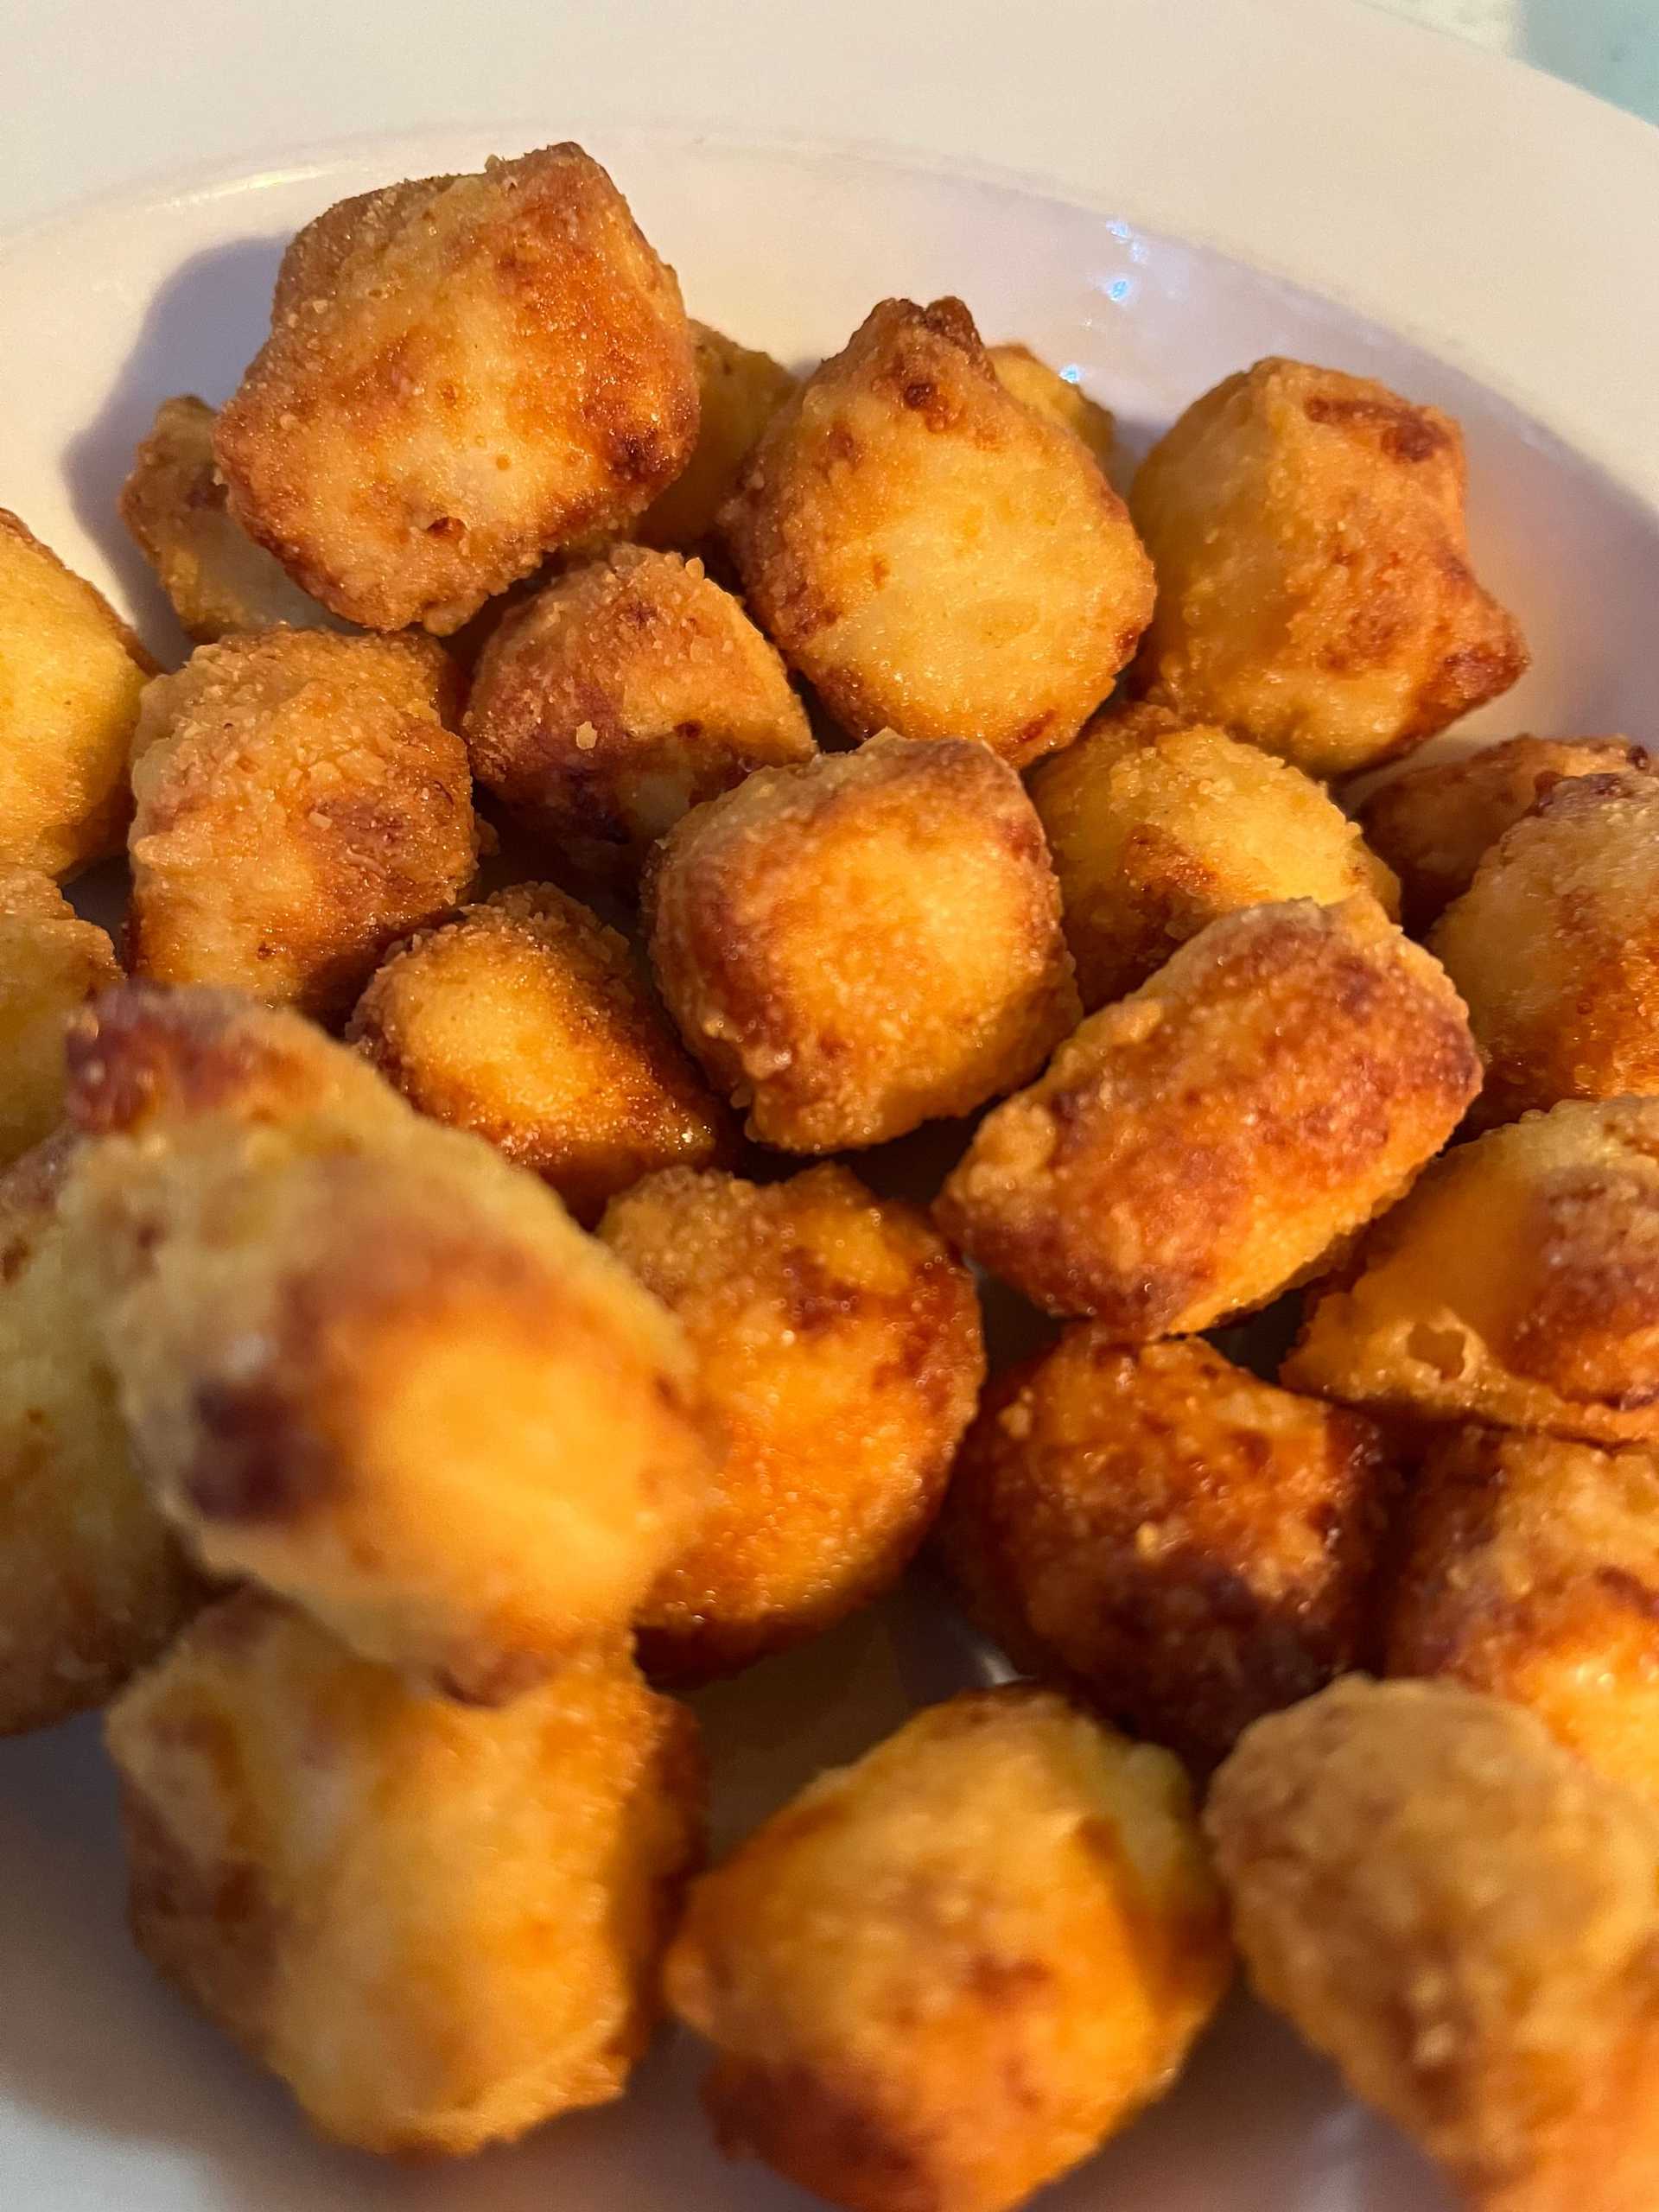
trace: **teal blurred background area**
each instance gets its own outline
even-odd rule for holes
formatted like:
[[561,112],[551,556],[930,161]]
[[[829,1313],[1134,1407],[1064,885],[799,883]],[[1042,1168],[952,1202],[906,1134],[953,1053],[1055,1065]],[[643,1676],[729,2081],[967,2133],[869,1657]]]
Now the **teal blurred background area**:
[[1373,0],[1373,3],[1527,60],[1659,124],[1659,0]]

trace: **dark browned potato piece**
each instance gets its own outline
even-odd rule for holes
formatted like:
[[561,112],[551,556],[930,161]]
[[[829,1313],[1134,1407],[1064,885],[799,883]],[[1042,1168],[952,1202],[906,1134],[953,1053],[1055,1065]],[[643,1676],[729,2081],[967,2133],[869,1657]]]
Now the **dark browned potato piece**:
[[286,624],[302,628],[328,622],[327,613],[293,582],[273,556],[254,542],[228,514],[226,489],[213,456],[215,410],[192,395],[162,401],[151,431],[139,447],[118,500],[122,518],[152,567],[184,630],[194,640],[208,643],[234,632]]
[[691,337],[673,273],[652,253],[607,173],[577,146],[565,143],[487,164],[480,175],[414,181],[338,204],[298,234],[283,259],[269,340],[219,417],[213,442],[233,518],[279,560],[296,582],[339,615],[387,631],[414,623],[448,633],[555,548],[596,531],[623,530],[686,465],[696,439],[697,388]]
[[1363,1656],[1373,1575],[1392,1484],[1380,1433],[1366,1420],[1262,1383],[1198,1339],[1127,1349],[1091,1323],[1070,1328],[1056,1347],[998,1381],[958,1457],[938,1532],[942,1553],[970,1613],[1022,1671],[1060,1681],[1130,1733],[1166,1745],[1201,1771],[1218,1762],[1254,1719],[1311,1694]]
[[134,1469],[111,1377],[97,1338],[92,1311],[104,1286],[78,1262],[65,1236],[60,1204],[77,1158],[77,1141],[62,1133],[0,1173],[0,1736],[49,1726],[101,1703],[161,1650],[200,1596],[200,1586]]
[[680,555],[626,547],[547,586],[500,625],[484,651],[463,724],[474,773],[556,860],[592,880],[632,889],[652,845],[691,807],[738,783],[754,768],[810,759],[817,749],[804,714],[778,654],[730,594]]
[[443,719],[454,719],[453,675],[441,648],[426,639],[365,638],[276,628],[199,647],[183,670],[148,687],[134,743],[133,889],[126,948],[132,973],[156,982],[232,985],[270,1003],[291,1003],[321,1019],[345,1014],[391,942],[448,910],[467,887],[476,867],[477,841],[465,747]]
[[1355,2094],[1391,2119],[1443,2166],[1467,2212],[1648,2212],[1659,2200],[1659,2107],[1651,2092],[1659,2056],[1659,1823],[1641,1800],[1595,1774],[1554,1741],[1534,1715],[1452,1684],[1373,1683],[1352,1677],[1297,1707],[1255,1724],[1217,1778],[1205,1814],[1241,1948],[1257,1989],[1340,2068]]
[[925,308],[899,299],[878,305],[841,354],[824,363],[772,419],[720,521],[756,617],[843,726],[862,738],[888,728],[907,739],[975,738],[1019,767],[1069,742],[1109,690],[1152,613],[1152,569],[1121,502],[1082,441],[1006,389],[963,303],[948,298]]
[[954,1448],[970,1417],[985,1368],[978,1306],[971,1277],[914,1207],[877,1198],[844,1167],[824,1165],[764,1187],[725,1174],[674,1170],[651,1177],[609,1207],[601,1236],[686,1327],[709,1402],[727,1442],[717,1503],[680,1556],[658,1580],[636,1618],[643,1662],[655,1676],[678,1681],[729,1672],[823,1630],[894,1582],[933,1519]]
[[128,750],[143,690],[158,665],[94,587],[70,569],[14,515],[0,507],[0,865],[65,877],[119,850],[128,813]]
[[1582,776],[1557,783],[1482,857],[1469,888],[1444,912],[1429,940],[1465,1000],[1488,1070],[1475,1117],[1485,1126],[1571,1098],[1607,1098],[1659,1092],[1659,776],[1629,772]]
[[162,1972],[289,2087],[322,2135],[380,2153],[461,2155],[620,2094],[656,2024],[659,1960],[686,1874],[700,1853],[702,1789],[696,1724],[688,1710],[647,1691],[621,1646],[595,1646],[506,1709],[484,1712],[413,1693],[391,1672],[355,1657],[296,1611],[247,1590],[208,1611],[111,1713],[107,1738],[122,1782],[136,1940]]
[[1517,1434],[1471,1425],[1436,1437],[1408,1495],[1404,1554],[1389,1611],[1386,1662],[1393,1675],[1446,1676],[1531,1708],[1558,1738],[1612,1779],[1636,1788],[1659,1807],[1659,1459],[1642,1449],[1609,1451],[1543,1434]]
[[1432,1166],[1400,1208],[1375,1225],[1343,1274],[1317,1296],[1281,1378],[1293,1388],[1386,1411],[1433,1419],[1469,1418],[1607,1443],[1659,1443],[1659,1099],[1568,1103],[1460,1146]]
[[1397,912],[1398,887],[1389,870],[1368,849],[1357,829],[1317,783],[1297,769],[1215,728],[1191,723],[1159,707],[1144,704],[1103,713],[1090,722],[1077,742],[1033,772],[1029,786],[1053,855],[1084,1007],[1091,1012],[1144,982],[1175,949],[1222,913],[1269,901],[1309,897],[1327,905],[1368,892],[1392,915]]
[[1464,1010],[1440,968],[1365,896],[1328,908],[1306,901],[1250,908],[1212,921],[1132,996],[1086,1019],[1038,1082],[987,1116],[935,1206],[941,1225],[972,1257],[1051,1313],[1096,1316],[1106,1332],[1128,1343],[1191,1332],[1261,1305],[1325,1262],[1338,1243],[1395,1200],[1454,1129],[1480,1082]]
[[1471,574],[1464,510],[1466,468],[1459,425],[1439,410],[1413,404],[1376,381],[1287,359],[1268,359],[1223,382],[1192,405],[1141,465],[1130,508],[1157,569],[1158,601],[1131,682],[1192,719],[1222,726],[1319,776],[1344,775],[1402,753],[1516,682],[1529,661],[1518,626]]
[[1467,889],[1481,858],[1533,805],[1555,779],[1647,766],[1646,750],[1618,737],[1552,740],[1524,735],[1482,747],[1463,758],[1413,768],[1392,778],[1368,798],[1358,814],[1366,839],[1401,880],[1404,923],[1416,934],[1428,928],[1451,900]]
[[651,957],[663,995],[687,1042],[721,1092],[748,1109],[751,1135],[788,1151],[813,1152],[879,1143],[934,1118],[960,1115],[1029,1077],[1078,1016],[1077,1000],[1060,926],[1059,896],[1037,817],[1015,774],[982,747],[962,741],[924,745],[886,736],[852,753],[822,756],[800,766],[766,771],[686,817],[660,847],[646,886]]
[[696,447],[684,469],[652,503],[632,533],[640,543],[693,552],[712,536],[719,511],[735,487],[743,464],[772,416],[797,388],[798,378],[765,353],[742,346],[707,324],[691,321],[699,399],[699,421]]
[[608,1199],[658,1167],[703,1165],[730,1152],[737,1137],[723,1106],[710,1095],[653,1000],[631,947],[586,907],[550,886],[524,886],[501,892],[396,950],[372,980],[346,1033],[387,1079],[423,1113],[486,1138],[509,1158],[543,1177],[582,1222],[594,1221]]
[[0,868],[0,1169],[52,1134],[63,1116],[65,1025],[70,1014],[92,995],[119,981],[121,972],[106,931],[79,918],[50,878],[37,872]]
[[1179,1766],[1166,1752],[1128,1744],[1049,1691],[1010,1686],[963,1695],[919,1713],[855,1765],[821,1777],[696,1888],[665,1968],[670,2006],[716,2048],[703,2096],[728,2155],[753,2155],[850,2212],[1001,2212],[1081,2160],[1170,2085],[1231,1975],[1226,1930]]

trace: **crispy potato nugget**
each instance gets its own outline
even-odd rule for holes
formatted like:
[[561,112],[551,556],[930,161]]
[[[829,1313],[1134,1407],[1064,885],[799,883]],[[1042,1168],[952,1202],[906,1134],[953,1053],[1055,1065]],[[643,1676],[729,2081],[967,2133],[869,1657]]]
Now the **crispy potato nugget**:
[[469,884],[477,863],[477,837],[464,745],[441,717],[453,711],[452,676],[440,648],[428,641],[273,629],[198,648],[184,669],[147,689],[134,745],[133,887],[126,944],[131,972],[155,982],[232,985],[270,1003],[291,1003],[321,1019],[345,1014],[392,940],[448,909]]
[[1560,1739],[1613,1779],[1637,1788],[1659,1806],[1659,1458],[1642,1450],[1608,1451],[1543,1434],[1516,1434],[1472,1425],[1437,1436],[1409,1492],[1403,1560],[1389,1612],[1388,1670],[1397,1675],[1446,1676],[1530,1707]]
[[1087,397],[1077,383],[1053,370],[1022,343],[1005,343],[988,347],[988,355],[1000,382],[1021,403],[1080,438],[1103,470],[1110,461],[1115,440],[1115,423],[1110,412]]
[[1399,889],[1389,870],[1368,849],[1358,830],[1318,785],[1300,771],[1224,734],[1145,705],[1097,716],[1075,744],[1037,770],[1029,784],[1061,881],[1065,926],[1085,1009],[1090,1012],[1141,985],[1183,943],[1222,913],[1257,904],[1307,897],[1327,905],[1367,892],[1396,914]]
[[1131,493],[1131,513],[1157,569],[1157,607],[1132,682],[1194,720],[1216,723],[1319,776],[1343,775],[1403,753],[1515,683],[1529,662],[1517,625],[1471,575],[1464,514],[1465,463],[1459,425],[1438,410],[1414,405],[1377,382],[1282,359],[1268,359],[1225,380],[1192,405],[1142,462]]
[[209,1611],[111,1713],[107,1738],[122,1780],[136,1940],[161,1971],[283,2080],[322,2133],[373,2152],[460,2154],[519,2134],[558,2113],[620,2096],[655,2024],[657,1966],[684,1875],[700,1850],[701,1770],[690,1711],[648,1691],[620,1648],[592,1649],[503,1712],[481,1712],[412,1693],[391,1673],[356,1658],[296,1611],[246,1591]]
[[1080,440],[1007,390],[962,302],[947,298],[925,309],[902,299],[878,305],[842,353],[823,364],[772,419],[721,522],[755,615],[840,722],[862,738],[887,728],[909,739],[975,738],[1019,767],[1068,743],[1109,690],[1152,614],[1153,570],[1121,501]]
[[1115,1737],[1051,1692],[1014,1686],[962,1695],[919,1714],[855,1765],[824,1775],[696,1886],[666,1967],[670,2005],[718,2050],[703,2093],[724,2150],[760,2157],[795,2182],[858,2212],[1001,2212],[1079,2160],[1169,2085],[1230,1977],[1226,1930],[1178,1764],[1166,1753]]
[[65,1026],[70,1014],[88,999],[119,981],[121,973],[107,932],[77,916],[52,879],[36,871],[0,868],[0,1168],[50,1135],[63,1117]]
[[942,1226],[971,1256],[1051,1313],[1096,1316],[1107,1333],[1128,1343],[1203,1330],[1229,1314],[1256,1307],[1319,1266],[1339,1241],[1393,1202],[1451,1134],[1478,1085],[1480,1071],[1462,1007],[1438,965],[1363,896],[1330,908],[1303,901],[1249,909],[1213,921],[1132,996],[1088,1018],[1035,1084],[986,1117],[935,1207]]
[[140,445],[118,501],[122,519],[153,569],[185,632],[194,640],[211,643],[232,632],[283,624],[304,628],[327,623],[326,611],[290,580],[273,555],[254,543],[228,513],[226,488],[213,456],[215,410],[192,395],[162,400],[149,435]]
[[380,630],[416,623],[448,633],[556,547],[594,531],[624,529],[683,467],[693,453],[699,406],[691,336],[673,272],[651,251],[605,170],[568,143],[486,165],[482,174],[416,181],[340,203],[300,232],[285,255],[274,299],[271,335],[220,416],[213,440],[233,519],[276,556],[296,582],[338,614]]
[[1131,1732],[1169,1745],[1199,1770],[1215,1764],[1255,1717],[1308,1696],[1361,1656],[1372,1578],[1392,1484],[1379,1433],[1364,1420],[1262,1383],[1197,1339],[1130,1350],[1088,1323],[1070,1328],[1056,1348],[1001,1379],[969,1433],[951,1482],[939,1531],[944,1556],[974,1617],[1023,1671],[1060,1680]]
[[1482,747],[1461,759],[1412,768],[1393,778],[1368,798],[1357,817],[1367,840],[1400,878],[1405,924],[1416,933],[1427,929],[1452,899],[1467,889],[1482,857],[1557,779],[1647,767],[1646,750],[1618,737],[1552,740],[1524,735]]
[[633,534],[642,544],[692,551],[711,537],[719,511],[735,487],[743,464],[771,418],[797,388],[798,378],[765,353],[742,346],[705,323],[691,321],[699,403],[699,421],[696,446],[683,471],[657,497],[641,518]]
[[472,1131],[549,1182],[581,1220],[594,1220],[608,1199],[653,1170],[679,1162],[699,1166],[733,1150],[737,1134],[658,1010],[628,943],[580,903],[549,886],[525,886],[501,892],[397,950],[375,976],[354,1014],[346,1036],[411,1103],[436,1120]]
[[1402,1414],[1478,1420],[1607,1443],[1659,1441],[1659,1099],[1568,1103],[1459,1147],[1432,1168],[1406,1201],[1370,1231],[1350,1267],[1318,1296],[1281,1378],[1293,1388]]
[[[620,1630],[659,1572],[679,1553],[713,1495],[713,1463],[683,1331],[609,1254],[576,1229],[546,1188],[476,1140],[416,1116],[352,1053],[285,1014],[237,1006],[226,994],[114,993],[72,1040],[71,1116],[105,1135],[78,1180],[77,1231],[105,1287],[98,1317],[142,1467],[162,1507],[214,1573],[252,1577],[307,1607],[359,1651],[480,1702],[504,1699],[543,1676],[586,1639]],[[308,1061],[336,1059],[350,1072],[308,1074]]]
[[646,885],[651,956],[661,991],[687,1042],[721,1092],[748,1110],[750,1134],[785,1151],[812,1152],[878,1143],[936,1117],[960,1115],[1031,1077],[1080,1011],[1060,925],[1060,899],[1039,821],[1016,776],[982,747],[963,741],[918,746],[888,735],[856,751],[757,774],[685,817],[662,843]]
[[842,1166],[822,1166],[764,1188],[726,1174],[674,1170],[653,1176],[610,1206],[601,1237],[687,1327],[709,1401],[728,1442],[717,1504],[683,1553],[659,1579],[638,1617],[643,1662],[658,1677],[689,1680],[728,1672],[824,1630],[895,1580],[930,1525],[985,1370],[978,1305],[971,1277],[914,1207],[878,1198]]
[[0,1735],[43,1727],[102,1702],[166,1643],[198,1595],[197,1581],[135,1471],[90,1310],[99,1289],[67,1249],[60,1201],[77,1154],[76,1141],[63,1133],[0,1173]]
[[96,588],[67,568],[10,512],[0,508],[0,865],[64,876],[119,850],[128,810],[128,748],[143,687],[158,665]]
[[1480,861],[1471,887],[1444,912],[1429,941],[1466,1002],[1488,1071],[1476,1116],[1487,1126],[1568,1098],[1605,1098],[1659,1092],[1659,775],[1586,775],[1557,783]]
[[1647,2212],[1659,2198],[1659,2112],[1651,2093],[1659,2047],[1659,1823],[1635,1796],[1607,1783],[1554,1744],[1534,1716],[1451,1684],[1374,1684],[1356,1677],[1252,1728],[1217,1777],[1205,1813],[1241,1948],[1258,1990],[1339,2066],[1355,2093],[1396,2122],[1445,2167],[1472,2212]]
[[810,759],[817,748],[779,657],[730,594],[680,556],[627,546],[547,586],[501,624],[484,652],[464,721],[468,752],[478,779],[565,864],[594,881],[632,887],[652,845],[691,807],[738,783],[754,768]]

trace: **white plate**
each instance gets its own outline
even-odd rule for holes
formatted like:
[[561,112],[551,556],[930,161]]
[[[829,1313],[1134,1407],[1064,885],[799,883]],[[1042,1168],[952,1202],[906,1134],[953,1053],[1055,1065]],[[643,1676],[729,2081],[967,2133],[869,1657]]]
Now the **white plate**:
[[[62,0],[34,79],[73,63],[73,86],[10,116],[0,152],[0,216],[69,182],[54,149],[73,144],[79,181],[111,185],[181,143],[206,150],[298,144],[320,128],[429,123],[446,110],[536,119],[416,135],[164,188],[124,189],[0,247],[0,498],[168,638],[152,594],[111,516],[114,489],[156,399],[181,388],[222,397],[259,335],[279,239],[341,193],[574,134],[607,160],[700,314],[792,358],[835,346],[881,293],[962,291],[992,335],[1019,337],[1068,364],[1142,436],[1218,376],[1270,349],[1367,371],[1459,413],[1469,435],[1478,566],[1527,625],[1536,665],[1487,725],[1659,733],[1659,671],[1649,635],[1659,595],[1659,449],[1651,381],[1659,351],[1659,137],[1560,88],[1326,1],[1054,3],[1040,36],[989,0],[906,6],[849,0],[769,20],[732,0],[569,13],[507,0],[474,16],[417,0],[382,18],[296,0],[238,27],[205,0],[175,0],[162,41],[146,11]],[[804,2206],[797,2191],[715,2158],[694,2111],[695,2055],[665,2048],[622,2107],[555,2126],[530,2145],[449,2170],[393,2169],[314,2145],[280,2094],[155,1983],[124,1941],[110,1788],[90,1723],[0,1749],[0,2203],[22,2212],[519,2212]],[[1414,2158],[1269,2021],[1236,2002],[1173,2097],[1047,2201],[1071,2212],[1431,2212],[1446,2200]],[[703,1700],[723,1775],[721,1823],[732,1834],[823,1759],[849,1754],[979,1663],[925,1606],[887,1610]],[[918,149],[898,160],[847,144],[880,137]],[[700,126],[692,136],[635,126],[674,113]],[[1053,175],[1053,194],[1009,180],[1011,168]]]

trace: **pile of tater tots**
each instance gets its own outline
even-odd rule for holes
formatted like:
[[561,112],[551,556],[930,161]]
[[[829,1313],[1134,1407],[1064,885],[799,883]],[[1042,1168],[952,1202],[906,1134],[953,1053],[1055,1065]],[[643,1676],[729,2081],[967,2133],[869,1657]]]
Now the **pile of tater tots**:
[[[664,2012],[706,2038],[717,2139],[855,2212],[1001,2212],[1087,2156],[1174,2082],[1235,1970],[1437,2160],[1470,2212],[1651,2212],[1659,2201],[1659,775],[1624,736],[1518,736],[1372,777],[1516,681],[1528,650],[1471,565],[1458,424],[1357,374],[1269,358],[1198,397],[1119,488],[1110,416],[1019,342],[988,345],[961,301],[881,301],[836,355],[801,375],[696,321],[604,169],[569,143],[333,206],[283,257],[268,340],[224,406],[165,397],[120,502],[194,650],[168,671],[19,519],[0,517],[0,1732],[100,1707],[122,1788],[136,1941],[337,2139],[378,2152],[464,2153],[620,2094]],[[919,1555],[1014,1677],[928,1707],[704,1870],[699,1687],[805,1643],[894,1587]],[[131,891],[119,942],[73,911],[60,884],[124,853]],[[1028,1356],[987,1362],[985,1290]]]

